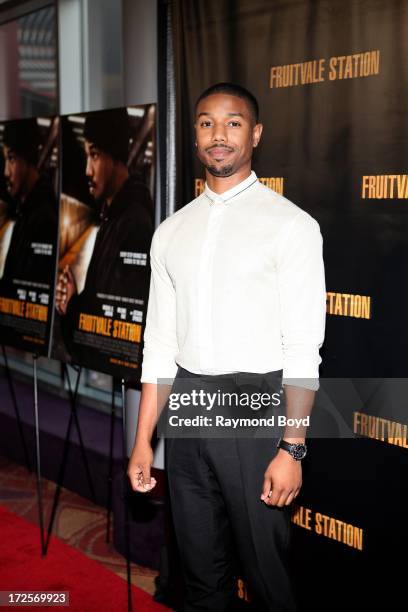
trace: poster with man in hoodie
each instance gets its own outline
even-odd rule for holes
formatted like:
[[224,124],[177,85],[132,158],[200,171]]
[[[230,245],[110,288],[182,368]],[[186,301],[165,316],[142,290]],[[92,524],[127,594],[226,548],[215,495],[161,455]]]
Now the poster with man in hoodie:
[[155,170],[154,163],[155,105],[147,105],[68,116],[61,119],[62,141],[62,190],[60,203],[59,257],[55,305],[56,309],[53,356],[57,358],[126,379],[138,379],[142,352],[142,341],[147,305],[150,277],[149,251],[154,228],[154,214],[153,197]]
[[59,118],[31,118],[0,123],[0,340],[2,344],[44,356],[49,355],[56,266],[58,231],[58,164]]

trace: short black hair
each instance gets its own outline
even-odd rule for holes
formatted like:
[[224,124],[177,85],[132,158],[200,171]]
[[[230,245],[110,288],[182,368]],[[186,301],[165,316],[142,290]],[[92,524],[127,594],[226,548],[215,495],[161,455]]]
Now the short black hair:
[[196,110],[200,101],[214,94],[225,94],[235,96],[244,99],[248,105],[255,123],[258,123],[259,119],[259,106],[256,98],[251,92],[242,86],[237,84],[226,82],[221,82],[208,87],[198,98],[195,105]]
[[31,165],[37,166],[39,157],[40,137],[39,128],[36,119],[13,120],[5,123],[3,135],[3,144],[10,149],[17,155],[22,158]]
[[129,120],[126,108],[120,108],[94,112],[87,115],[84,126],[84,138],[109,155],[126,165],[128,160],[129,148],[130,129]]

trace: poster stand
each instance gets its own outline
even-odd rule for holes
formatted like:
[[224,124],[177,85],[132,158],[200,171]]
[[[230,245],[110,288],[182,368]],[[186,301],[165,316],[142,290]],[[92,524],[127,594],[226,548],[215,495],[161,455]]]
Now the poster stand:
[[114,441],[115,419],[115,379],[112,375],[111,409],[110,416],[110,430],[109,453],[108,483],[107,507],[106,522],[106,543],[110,543],[111,526],[113,483],[113,449]]
[[2,343],[2,351],[4,362],[4,367],[7,381],[14,410],[18,429],[23,450],[24,458],[27,469],[30,472],[32,472],[32,468],[27,446],[22,426],[16,395],[12,378],[11,371],[9,367],[7,355],[5,346]]
[[132,601],[131,578],[130,544],[129,508],[129,482],[127,474],[127,466],[128,460],[127,453],[126,434],[127,430],[126,419],[126,407],[125,384],[125,380],[121,379],[122,416],[123,432],[122,438],[123,460],[123,476],[124,480],[123,485],[124,524],[125,549],[126,557],[127,580],[128,612],[132,612]]
[[36,465],[37,487],[37,497],[38,503],[39,521],[41,544],[41,555],[43,558],[46,554],[46,547],[44,531],[44,517],[42,493],[41,471],[40,454],[39,426],[38,409],[38,391],[37,368],[37,362],[38,356],[33,353],[33,363],[34,405],[35,427],[36,453]]
[[[130,540],[129,509],[130,496],[129,491],[129,484],[127,474],[127,465],[128,459],[127,455],[126,434],[127,427],[126,422],[126,392],[124,379],[121,379],[121,386],[122,428],[122,453],[123,475],[124,479],[123,486],[124,526],[125,554],[126,558],[127,590],[128,612],[132,612],[133,604],[132,600],[131,581]],[[106,536],[106,543],[110,543],[113,483],[113,452],[115,421],[115,385],[117,381],[112,377],[110,425],[109,462],[108,485],[107,513]]]
[[78,417],[77,408],[78,389],[82,370],[81,366],[72,366],[76,373],[76,378],[74,392],[72,389],[71,382],[67,365],[63,363],[63,371],[68,384],[68,390],[71,407],[70,415],[64,442],[64,446],[58,476],[51,514],[47,532],[46,551],[47,552],[51,536],[62,487],[63,485],[69,450],[72,426],[75,423],[79,441],[79,444],[93,504],[96,503],[95,492],[83,441]]
[[[67,366],[63,363],[63,370],[67,380],[71,406],[71,411],[65,438],[62,458],[59,470],[57,485],[54,497],[52,510],[46,539],[44,529],[44,509],[42,493],[39,428],[38,391],[37,361],[38,356],[34,353],[33,358],[34,400],[36,455],[37,492],[41,546],[41,556],[44,557],[47,553],[66,468],[72,426],[74,422],[77,430],[83,460],[93,501],[96,504],[93,484],[87,460],[77,413],[77,404],[78,390],[82,367],[78,366],[73,366],[76,371],[76,378],[74,390],[72,388]],[[123,433],[122,438],[122,453],[124,484],[124,529],[126,552],[127,589],[128,612],[132,612],[133,608],[132,601],[131,578],[130,543],[129,512],[129,485],[127,475],[126,422],[126,409],[125,380],[121,379],[121,393]],[[108,495],[111,508],[112,498],[113,444],[114,426],[115,380],[112,379],[111,423],[110,434],[110,453],[109,486]],[[107,537],[109,537],[110,511],[108,507],[108,518]]]

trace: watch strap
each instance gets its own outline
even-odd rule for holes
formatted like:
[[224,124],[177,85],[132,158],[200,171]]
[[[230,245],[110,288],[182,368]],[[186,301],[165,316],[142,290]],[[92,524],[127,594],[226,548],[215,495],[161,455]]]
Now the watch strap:
[[[301,443],[297,444],[298,443],[290,443],[280,438],[277,445],[278,448],[281,448],[289,453],[295,460],[299,460],[303,459],[306,454],[306,452],[307,448],[305,444]],[[298,447],[302,447],[302,451],[304,448],[304,453],[302,457],[300,457],[296,456],[296,451],[300,448]]]

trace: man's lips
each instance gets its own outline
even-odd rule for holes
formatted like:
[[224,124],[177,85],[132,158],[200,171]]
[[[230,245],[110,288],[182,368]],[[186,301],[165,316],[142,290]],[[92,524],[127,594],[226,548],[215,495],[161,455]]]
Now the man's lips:
[[217,160],[219,160],[223,159],[232,153],[233,150],[229,148],[223,147],[215,147],[207,150],[207,153],[212,157]]

